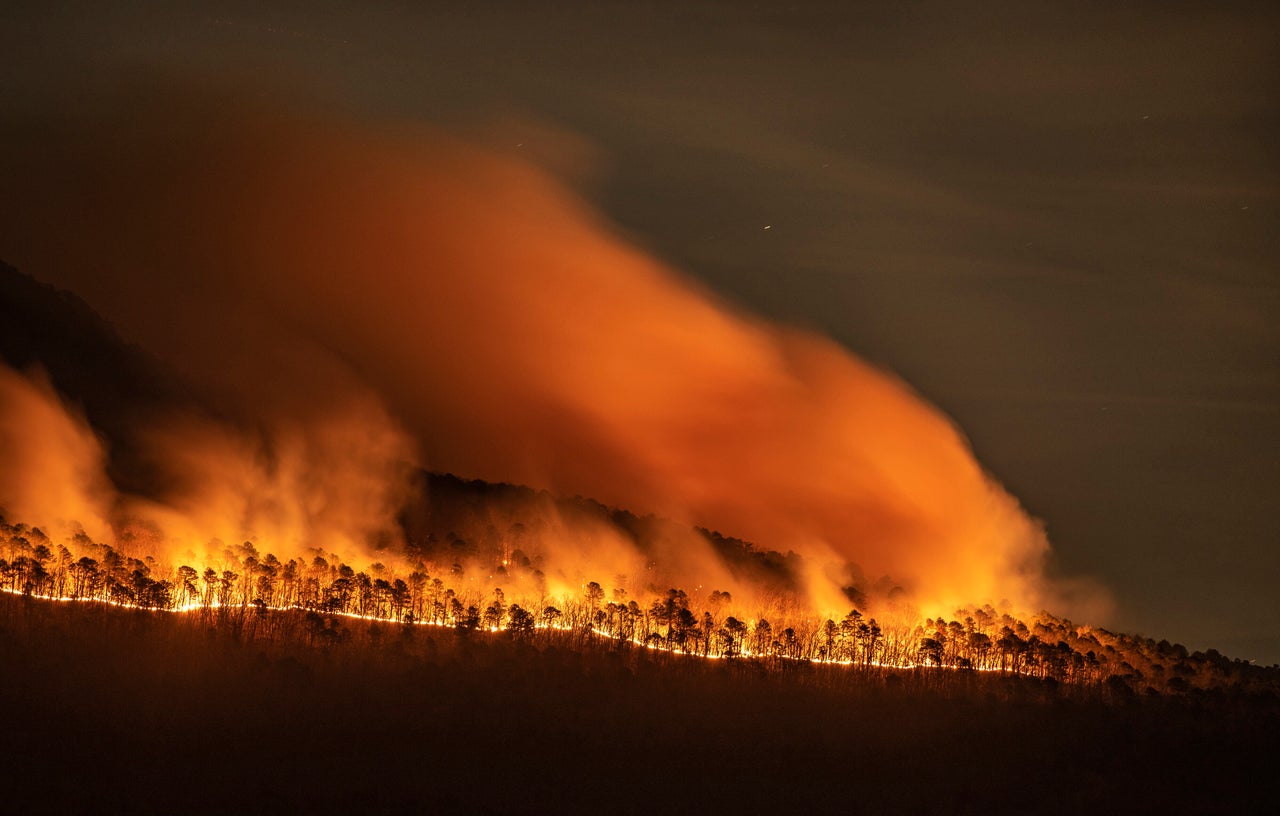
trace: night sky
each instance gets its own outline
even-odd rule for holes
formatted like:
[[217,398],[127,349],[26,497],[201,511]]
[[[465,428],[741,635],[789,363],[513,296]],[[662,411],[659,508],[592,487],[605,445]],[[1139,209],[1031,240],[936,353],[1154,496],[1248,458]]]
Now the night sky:
[[1116,596],[1113,626],[1266,663],[1280,661],[1280,521],[1275,509],[1280,476],[1280,237],[1275,215],[1280,185],[1280,12],[1271,4],[930,4],[711,3],[393,4],[321,3],[212,3],[179,12],[168,4],[60,5],[9,3],[0,12],[0,40],[7,58],[0,93],[17,107],[48,99],[88,105],[118,84],[172,75],[264,76],[313,102],[361,115],[441,124],[559,169],[633,241],[747,311],[825,333],[864,358],[897,373],[957,421],[990,471],[1047,526],[1060,573],[1095,576]]

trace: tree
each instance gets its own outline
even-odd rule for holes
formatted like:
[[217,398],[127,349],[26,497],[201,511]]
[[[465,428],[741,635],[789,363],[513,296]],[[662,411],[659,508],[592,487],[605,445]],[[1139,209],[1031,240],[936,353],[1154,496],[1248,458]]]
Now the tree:
[[652,616],[658,624],[667,626],[666,640],[669,644],[675,641],[679,624],[678,617],[680,610],[687,610],[688,599],[685,591],[671,588],[662,599],[654,602],[650,611]]
[[919,659],[923,662],[930,663],[935,666],[941,666],[943,662],[943,643],[936,638],[931,637],[921,638],[918,650]]
[[216,596],[216,589],[218,582],[218,573],[211,567],[207,567],[202,574],[202,579],[205,585],[205,590],[202,602],[206,608],[212,605]]
[[72,593],[73,597],[94,597],[102,583],[98,561],[85,556],[79,559],[69,568],[69,572],[72,576],[73,586]]
[[996,646],[1001,652],[1001,671],[1011,671],[1015,674],[1019,673],[1020,662],[1026,648],[1026,643],[1010,626],[1006,625],[1001,628],[1000,636],[996,642]]
[[[389,595],[393,619],[401,619],[407,607],[412,608],[411,599],[411,590],[404,580],[396,579],[392,582]],[[408,615],[412,616],[413,612],[409,610]]]
[[356,573],[354,581],[357,613],[362,616],[368,616],[372,607],[373,585],[371,577],[364,572]]
[[256,593],[255,602],[260,600],[265,607],[271,605],[275,594],[275,581],[272,575],[263,573],[259,575],[255,583],[255,589]]
[[723,653],[728,658],[736,657],[741,652],[741,645],[746,634],[746,625],[734,616],[727,617],[721,630],[721,636],[724,642]]
[[690,635],[697,625],[697,620],[692,611],[686,606],[677,609],[673,618],[669,623],[668,642],[684,647]]
[[456,627],[459,631],[468,632],[479,628],[481,621],[480,611],[476,605],[471,605],[466,608],[464,612],[457,622]]
[[858,632],[857,637],[859,645],[862,650],[863,661],[864,665],[870,665],[876,661],[877,647],[881,644],[882,631],[875,619],[872,618],[858,625]]
[[715,620],[710,611],[705,611],[701,623],[702,653],[705,658],[710,652],[712,639],[715,634],[716,628]]
[[826,660],[833,660],[837,658],[835,656],[837,636],[839,629],[836,623],[832,619],[828,618],[823,625],[822,632],[823,644],[821,652],[822,657]]
[[497,600],[489,604],[485,609],[482,616],[482,622],[485,628],[492,630],[498,630],[504,614],[504,610]]
[[795,631],[793,627],[787,627],[782,631],[781,642],[783,650],[783,654],[788,657],[798,657],[798,639]]
[[236,582],[240,578],[238,574],[230,570],[224,570],[219,580],[218,593],[219,606],[228,607],[231,605]]
[[753,643],[752,650],[754,654],[761,656],[769,654],[771,649],[772,635],[772,627],[768,620],[762,618],[756,623],[753,633]]
[[514,602],[508,610],[508,629],[516,639],[523,639],[533,635],[535,623],[533,615]]
[[604,590],[598,582],[592,581],[587,584],[584,592],[584,596],[589,609],[593,612],[597,609],[604,596]]
[[971,655],[976,665],[985,667],[988,655],[992,646],[991,638],[987,635],[981,632],[973,631],[967,637],[967,644]]
[[541,618],[545,626],[551,628],[555,627],[557,622],[562,616],[561,611],[553,606],[547,605],[542,611]]
[[721,609],[732,602],[732,595],[726,591],[715,590],[710,593],[709,599],[709,603],[713,612],[718,615]]
[[199,596],[199,591],[196,584],[199,575],[195,569],[187,565],[179,566],[177,573],[178,579],[179,605],[185,606]]

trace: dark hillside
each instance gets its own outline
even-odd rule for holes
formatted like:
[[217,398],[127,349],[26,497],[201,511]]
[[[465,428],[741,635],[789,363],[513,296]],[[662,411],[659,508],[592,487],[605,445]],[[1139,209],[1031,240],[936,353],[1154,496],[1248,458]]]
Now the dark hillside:
[[113,481],[125,491],[147,495],[156,491],[155,475],[139,452],[133,435],[151,419],[178,410],[204,414],[177,374],[169,370],[148,353],[123,341],[114,328],[77,295],[41,283],[0,261],[0,360],[18,371],[40,368],[63,397],[83,412],[87,420],[110,447],[109,473]]
[[637,515],[625,509],[612,508],[583,496],[565,497],[524,486],[463,479],[453,474],[422,473],[417,475],[415,499],[401,516],[407,538],[425,559],[440,561],[481,559],[498,564],[514,544],[518,551],[521,538],[537,539],[531,526],[550,515],[571,528],[607,527],[628,539],[640,552],[660,561],[663,542],[696,535],[706,540],[711,550],[737,580],[771,592],[796,592],[800,558],[795,554],[759,549],[748,542],[704,529],[694,529],[654,515]]
[[321,813],[676,813],[1266,813],[1280,794],[1274,763],[1280,749],[1280,722],[1274,702],[1244,697],[1108,700],[1071,697],[1038,681],[980,678],[966,686],[932,684],[928,671],[870,675],[812,667],[776,673],[747,662],[707,661],[564,641],[514,642],[509,636],[343,621],[312,625],[301,614],[294,620],[207,621],[79,604],[56,604],[0,595],[0,703],[5,713],[0,778],[10,812]]

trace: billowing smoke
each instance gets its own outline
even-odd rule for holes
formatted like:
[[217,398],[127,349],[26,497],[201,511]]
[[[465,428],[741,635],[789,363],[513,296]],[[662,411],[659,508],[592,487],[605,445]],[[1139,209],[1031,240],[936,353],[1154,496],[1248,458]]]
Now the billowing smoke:
[[0,506],[11,520],[42,528],[46,533],[66,538],[81,532],[103,541],[109,537],[114,494],[104,474],[105,451],[91,429],[62,402],[40,371],[24,375],[0,364]]
[[39,369],[25,375],[0,364],[0,505],[9,521],[36,527],[59,541],[84,533],[95,541],[141,545],[141,553],[197,563],[216,563],[222,549],[248,539],[266,543],[283,553],[334,552],[368,560],[396,542],[396,515],[405,498],[408,442],[375,403],[341,405],[317,421],[288,424],[254,436],[224,422],[175,414],[160,426],[145,430],[144,455],[158,463],[169,486],[158,498],[121,493],[106,475],[107,450],[83,416],[63,402]]
[[[156,450],[182,480],[157,522],[226,537],[258,525],[298,541],[332,529],[355,541],[387,534],[409,462],[470,477],[528,484],[701,525],[808,558],[813,603],[824,610],[848,607],[835,590],[857,577],[890,576],[928,607],[1003,598],[1026,605],[1042,601],[1046,541],[1038,525],[983,470],[952,423],[899,380],[857,359],[827,339],[744,316],[631,243],[556,178],[520,158],[470,145],[432,129],[247,110],[202,100],[17,129],[5,169],[23,206],[0,223],[0,253],[23,270],[81,294],[129,337],[189,375],[208,404],[266,434],[266,455],[246,435],[178,421],[156,431]],[[571,548],[589,560],[589,545]]]
[[321,415],[301,421],[270,426],[251,436],[228,424],[193,418],[174,420],[147,433],[146,452],[160,463],[173,487],[163,493],[160,501],[129,497],[121,509],[121,518],[146,521],[153,528],[171,557],[196,563],[218,553],[218,544],[234,545],[248,539],[282,554],[295,554],[314,549],[364,561],[376,560],[378,551],[399,544],[395,517],[407,496],[410,443],[374,399],[352,401],[347,394],[336,394]]

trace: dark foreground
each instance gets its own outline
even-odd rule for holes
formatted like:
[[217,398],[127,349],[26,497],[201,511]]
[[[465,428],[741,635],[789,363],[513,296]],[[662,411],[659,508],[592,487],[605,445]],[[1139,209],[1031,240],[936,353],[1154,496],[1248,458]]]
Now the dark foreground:
[[543,639],[516,644],[508,636],[344,622],[326,632],[299,620],[293,629],[256,620],[205,620],[0,596],[0,811],[18,813],[641,813],[706,811],[716,813],[1274,813],[1280,804],[1280,716],[1272,697],[1116,698],[1103,689],[1071,689],[990,676],[926,671],[888,675],[837,669],[714,662]]

